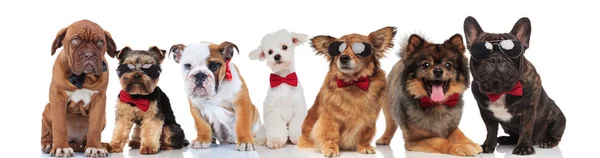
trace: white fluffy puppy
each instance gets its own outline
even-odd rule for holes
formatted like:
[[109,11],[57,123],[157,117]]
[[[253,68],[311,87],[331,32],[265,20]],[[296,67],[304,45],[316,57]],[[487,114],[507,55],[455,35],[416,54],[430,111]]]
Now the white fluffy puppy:
[[256,140],[257,144],[266,145],[271,149],[275,149],[283,147],[289,139],[291,143],[297,144],[301,131],[302,122],[306,116],[307,112],[303,89],[298,80],[295,70],[294,51],[295,47],[307,42],[308,35],[291,32],[283,29],[276,32],[265,35],[261,41],[261,45],[249,54],[250,59],[263,61],[266,60],[267,65],[273,72],[270,77],[270,86],[267,96],[264,101],[263,106],[264,125],[258,133]]

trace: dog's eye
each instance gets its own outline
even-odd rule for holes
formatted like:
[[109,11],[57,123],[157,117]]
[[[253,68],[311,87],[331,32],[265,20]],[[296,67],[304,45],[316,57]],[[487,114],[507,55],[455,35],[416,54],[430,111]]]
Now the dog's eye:
[[219,69],[218,68],[222,65],[220,63],[216,62],[209,62],[209,65],[208,66],[211,71],[215,71]]
[[430,64],[426,62],[426,63],[423,64],[423,67],[426,69],[430,67]]
[[135,70],[136,67],[132,64],[127,64],[127,67],[131,70]]
[[98,40],[97,42],[97,46],[99,46],[99,47],[103,45],[104,44],[102,40]]
[[184,64],[184,68],[187,70],[190,70],[191,68],[191,64],[187,63],[189,64]]
[[272,55],[273,51],[271,50],[269,50],[268,53],[270,55]]
[[285,45],[283,45],[282,48],[282,50],[287,50],[289,48]]
[[445,64],[446,68],[450,68],[452,65],[453,64],[447,63]]
[[72,43],[72,44],[76,45],[79,44],[80,41],[78,37],[73,37],[71,41]]
[[352,48],[355,53],[356,54],[360,56],[365,57],[369,56],[371,53],[371,48],[369,44],[367,43],[361,42],[357,42],[352,44]]
[[340,54],[345,50],[346,46],[346,44],[342,42],[334,42],[329,45],[328,52],[330,56],[336,56]]

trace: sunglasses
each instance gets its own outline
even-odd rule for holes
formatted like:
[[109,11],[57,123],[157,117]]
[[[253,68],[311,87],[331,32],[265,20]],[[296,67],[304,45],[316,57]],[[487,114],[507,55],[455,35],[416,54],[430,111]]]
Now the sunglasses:
[[519,41],[511,40],[503,40],[499,41],[489,41],[481,42],[473,44],[469,50],[471,54],[471,57],[476,60],[482,60],[487,58],[494,50],[498,50],[503,54],[512,58],[516,58],[522,55],[524,51],[524,48]]
[[[362,57],[366,57],[370,55],[372,51],[372,48],[370,44],[363,42],[354,42],[356,43],[352,43],[351,47],[354,53]],[[340,41],[336,42],[333,42],[333,43],[329,45],[328,51],[331,56],[336,56],[340,54],[345,50],[346,50],[348,45],[344,42],[338,42]]]
[[[155,64],[145,64],[140,67],[140,69],[142,72],[148,76],[153,79],[157,79],[159,77],[162,70],[160,66]],[[136,70],[136,66],[132,64],[122,64],[117,67],[117,74],[119,78],[124,74]]]

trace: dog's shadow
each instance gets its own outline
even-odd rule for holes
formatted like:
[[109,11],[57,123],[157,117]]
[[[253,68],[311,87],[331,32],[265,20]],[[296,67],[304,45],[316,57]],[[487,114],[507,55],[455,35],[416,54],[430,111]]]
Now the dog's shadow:
[[193,157],[227,157],[246,158],[259,158],[257,151],[237,151],[235,148],[235,144],[221,144],[219,145],[215,144],[211,144],[211,146],[207,149],[195,149],[188,147],[187,151],[188,150],[192,153]]
[[[534,146],[535,152],[537,152],[533,155],[529,155],[528,157],[552,158],[563,158],[562,152],[558,146],[550,149],[542,148],[537,147],[539,146]],[[516,146],[512,145],[498,145],[496,148],[496,152],[504,154],[504,158],[520,158],[523,156],[511,154],[512,153]],[[485,154],[491,156],[491,158],[495,158],[494,154]]]

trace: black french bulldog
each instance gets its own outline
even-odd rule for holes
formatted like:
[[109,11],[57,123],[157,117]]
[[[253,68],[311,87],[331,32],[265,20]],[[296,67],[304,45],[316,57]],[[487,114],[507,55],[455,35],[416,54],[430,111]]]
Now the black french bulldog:
[[[467,47],[471,53],[470,68],[473,78],[471,89],[479,107],[481,116],[486,126],[488,136],[482,146],[484,153],[493,153],[497,144],[504,145],[517,145],[512,154],[529,155],[536,153],[532,145],[538,145],[542,148],[552,148],[558,145],[561,140],[566,124],[566,118],[554,101],[547,95],[542,86],[540,77],[533,65],[525,58],[524,53],[529,46],[529,41],[531,33],[531,24],[529,19],[524,17],[517,21],[510,33],[488,33],[483,31],[475,18],[468,16],[464,22],[464,28]],[[499,123],[509,136],[497,137]]]

